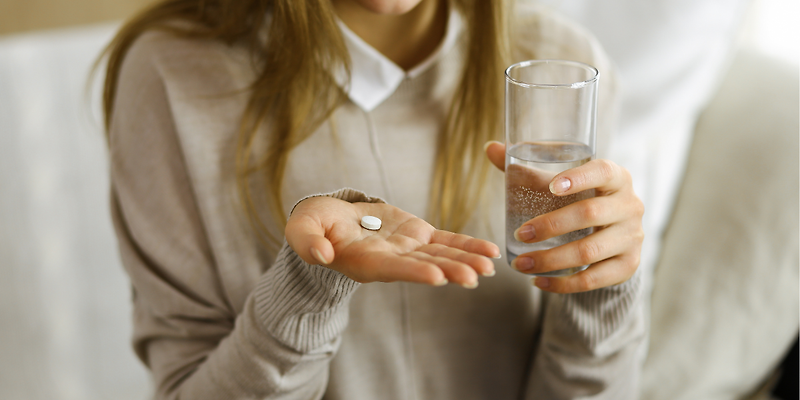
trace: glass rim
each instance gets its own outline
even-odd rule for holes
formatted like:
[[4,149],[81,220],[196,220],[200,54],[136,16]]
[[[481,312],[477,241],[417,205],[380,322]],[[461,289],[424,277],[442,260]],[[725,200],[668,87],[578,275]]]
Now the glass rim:
[[[507,81],[523,87],[534,88],[566,88],[575,89],[582,88],[590,84],[598,81],[599,77],[599,71],[594,67],[588,64],[576,61],[568,60],[546,59],[540,60],[527,60],[513,64],[506,69],[504,73]],[[536,64],[559,64],[572,66],[581,68],[590,72],[593,75],[588,79],[581,81],[569,83],[534,83],[521,81],[510,76],[510,72],[515,69],[527,67]]]

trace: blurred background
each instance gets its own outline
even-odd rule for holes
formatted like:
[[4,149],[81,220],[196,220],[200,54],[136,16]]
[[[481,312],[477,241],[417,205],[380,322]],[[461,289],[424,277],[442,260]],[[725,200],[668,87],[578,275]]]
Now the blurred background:
[[107,160],[96,88],[87,92],[87,78],[92,64],[121,21],[149,2],[145,0],[0,0],[0,400],[88,400],[103,399],[146,400],[152,388],[145,370],[130,347],[131,323],[130,290],[117,255],[116,242],[109,218]]
[[[91,88],[87,79],[92,64],[123,19],[148,4],[152,0],[0,0],[0,399],[81,399],[146,399],[152,388],[146,373],[130,349],[130,289],[118,258],[108,210],[107,158],[100,119],[97,85]],[[800,34],[800,3],[796,0],[755,0],[742,33],[741,45],[797,65]]]

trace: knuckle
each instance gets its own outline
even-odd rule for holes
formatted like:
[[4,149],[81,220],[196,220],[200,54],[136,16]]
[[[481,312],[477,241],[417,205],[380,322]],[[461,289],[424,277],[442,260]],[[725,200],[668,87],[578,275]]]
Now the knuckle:
[[629,269],[630,275],[633,275],[638,268],[640,264],[641,260],[639,253],[637,252],[636,254],[632,256],[630,261],[629,264]]
[[633,235],[633,239],[634,241],[639,243],[639,244],[643,243],[645,236],[644,230],[643,229],[640,225]]
[[613,177],[615,173],[618,169],[617,165],[611,161],[606,159],[598,159],[598,172],[603,179],[608,180]]
[[576,290],[582,292],[592,290],[597,287],[597,280],[594,274],[590,272],[586,272],[578,275],[577,278]]
[[622,176],[625,181],[632,181],[632,176],[629,170],[626,168],[615,164],[615,168],[617,169],[618,173]]
[[637,270],[640,264],[641,260],[641,253],[638,248],[637,251],[631,252],[627,258],[627,266],[629,267],[629,271],[631,275]]
[[[539,225],[543,228],[543,233],[547,236],[555,235],[558,234],[561,225],[557,218],[550,217],[546,217],[541,219],[541,224]],[[538,232],[538,227],[534,227]]]
[[602,214],[603,210],[603,207],[595,201],[585,201],[581,212],[583,219],[590,222],[593,222],[598,220]]
[[589,240],[578,242],[578,254],[579,260],[582,264],[586,264],[594,262],[602,251],[600,247],[595,241]]
[[632,208],[635,216],[639,218],[643,217],[643,216],[645,212],[645,207],[643,202],[637,197]]

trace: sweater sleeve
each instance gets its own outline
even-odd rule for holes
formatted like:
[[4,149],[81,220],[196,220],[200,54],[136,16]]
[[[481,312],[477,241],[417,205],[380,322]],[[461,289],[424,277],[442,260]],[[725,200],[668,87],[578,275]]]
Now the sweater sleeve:
[[533,359],[527,398],[568,399],[597,399],[622,400],[638,398],[638,385],[640,373],[640,352],[645,336],[645,332],[640,271],[623,284],[587,292],[566,295],[547,293],[543,296],[544,304],[543,329],[537,351]]
[[[204,223],[184,160],[164,84],[145,47],[134,47],[123,65],[110,132],[112,211],[121,257],[132,284],[134,312],[134,347],[137,354],[151,371],[158,399],[320,399],[326,390],[329,363],[339,347],[341,333],[347,324],[349,299],[360,284],[328,268],[304,263],[285,242],[272,265],[259,277],[240,312],[236,312],[226,294],[212,248],[204,229]],[[349,188],[328,195],[350,201],[379,202]]]

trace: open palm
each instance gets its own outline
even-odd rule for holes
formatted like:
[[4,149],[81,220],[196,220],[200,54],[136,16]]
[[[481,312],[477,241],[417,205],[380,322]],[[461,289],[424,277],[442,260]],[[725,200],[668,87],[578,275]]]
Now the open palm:
[[[296,207],[287,223],[286,238],[289,244],[302,259],[313,264],[321,264],[338,271],[359,282],[390,281],[405,281],[441,285],[451,282],[470,288],[477,286],[478,275],[494,275],[493,263],[485,257],[495,257],[499,255],[499,247],[487,241],[436,229],[425,221],[394,206],[380,203],[352,203],[329,197],[317,197],[305,200]],[[360,219],[368,214],[382,219],[382,227],[377,232],[361,228]]]

